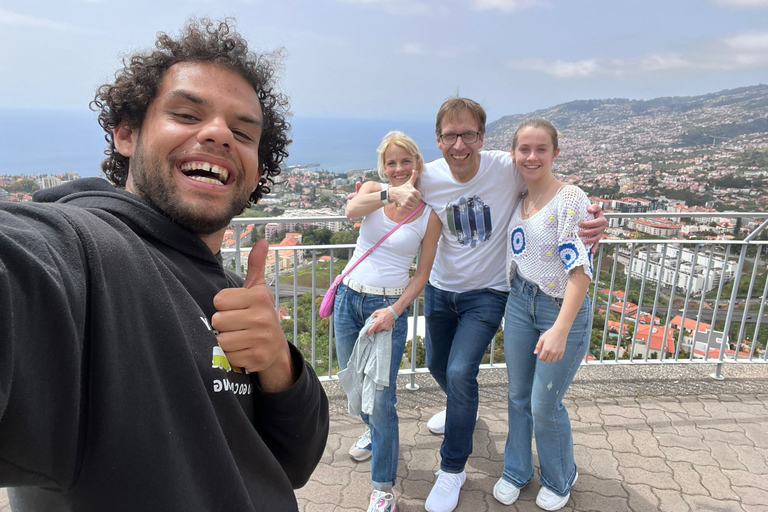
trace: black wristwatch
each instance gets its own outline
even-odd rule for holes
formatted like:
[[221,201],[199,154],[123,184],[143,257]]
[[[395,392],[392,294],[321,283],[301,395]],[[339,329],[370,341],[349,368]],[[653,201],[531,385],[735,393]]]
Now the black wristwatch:
[[386,205],[390,204],[388,197],[388,185],[386,184],[382,184],[382,189],[380,193],[380,199],[384,205]]

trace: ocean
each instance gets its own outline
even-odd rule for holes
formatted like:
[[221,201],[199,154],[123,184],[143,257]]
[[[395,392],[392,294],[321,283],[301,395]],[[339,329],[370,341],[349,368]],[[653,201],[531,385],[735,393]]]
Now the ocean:
[[[102,129],[98,125],[95,113],[85,110],[0,109],[0,174],[18,175],[59,174],[66,172],[76,172],[83,176],[95,176],[100,174],[100,166],[105,145]],[[403,131],[415,139],[423,153],[426,162],[441,157],[436,145],[434,134],[434,119],[419,121],[401,121],[309,118],[295,117],[291,119],[293,144],[289,148],[288,165],[304,165],[317,164],[317,169],[335,172],[374,168],[376,164],[376,147],[387,132],[395,129]]]

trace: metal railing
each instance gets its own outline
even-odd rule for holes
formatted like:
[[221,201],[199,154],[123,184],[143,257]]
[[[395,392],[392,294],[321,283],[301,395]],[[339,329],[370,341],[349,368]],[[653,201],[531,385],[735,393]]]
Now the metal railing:
[[[651,212],[646,213],[607,213],[610,223],[624,223],[645,217],[670,219],[687,218],[713,218],[756,219],[763,222],[744,240],[684,240],[625,238],[604,238],[595,257],[594,278],[589,293],[592,300],[593,326],[590,349],[582,364],[611,364],[718,363],[713,378],[721,379],[722,363],[767,363],[768,328],[765,307],[768,296],[768,256],[763,254],[767,240],[760,240],[768,224],[768,212],[681,213]],[[333,322],[317,316],[319,301],[352,253],[354,244],[272,246],[265,276],[273,289],[276,309],[285,308],[283,324],[286,335],[299,347],[323,380],[335,379]],[[329,217],[269,218],[237,218],[232,223],[235,242],[232,247],[222,249],[225,265],[242,276],[247,249],[242,246],[244,226],[277,223],[307,224],[348,221],[344,216]],[[423,363],[423,341],[411,342],[404,358],[407,363],[400,373],[411,376],[408,388],[417,389],[415,374],[429,372]],[[411,308],[410,340],[414,340],[422,330],[421,301],[417,298]],[[504,367],[503,355],[498,354],[494,338],[481,368]]]

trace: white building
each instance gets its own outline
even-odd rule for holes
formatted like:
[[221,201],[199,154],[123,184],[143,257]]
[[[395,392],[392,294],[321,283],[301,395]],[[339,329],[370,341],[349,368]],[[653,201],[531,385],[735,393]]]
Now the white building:
[[[728,282],[734,279],[737,267],[736,263],[732,261],[724,262],[724,256],[707,248],[701,248],[696,255],[694,262],[694,248],[676,246],[664,244],[655,244],[638,248],[631,263],[631,278],[642,279],[644,274],[649,281],[657,282],[661,281],[663,285],[670,287],[674,284],[677,288],[689,290],[689,293],[698,294],[704,290],[708,292],[718,286],[721,280]],[[678,255],[680,256],[680,266],[676,270]],[[706,272],[711,259],[710,272]],[[663,253],[666,248],[666,257],[663,259]],[[625,268],[625,274],[629,272]]]

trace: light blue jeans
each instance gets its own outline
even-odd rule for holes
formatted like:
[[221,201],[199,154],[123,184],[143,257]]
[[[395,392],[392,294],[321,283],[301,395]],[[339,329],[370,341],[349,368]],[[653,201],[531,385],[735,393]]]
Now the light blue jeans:
[[562,497],[568,494],[576,474],[570,421],[562,401],[563,396],[572,381],[589,345],[591,322],[589,296],[585,298],[569,332],[563,357],[557,362],[541,362],[533,352],[540,336],[553,325],[560,311],[563,300],[546,295],[534,284],[517,275],[513,281],[505,313],[504,346],[509,384],[508,391],[508,413],[509,431],[506,443],[503,478],[521,489],[533,478],[534,472],[531,438],[535,434],[542,485]]
[[[375,393],[373,415],[361,414],[362,419],[371,431],[371,480],[374,488],[380,490],[390,489],[395,485],[397,473],[399,453],[399,429],[396,408],[396,381],[405,346],[409,306],[394,323],[392,335],[392,345],[389,386]],[[364,294],[350,289],[341,283],[337,289],[334,304],[334,325],[337,356],[340,369],[346,368],[360,331],[372,313],[395,303],[399,297]]]
[[477,376],[483,355],[498,329],[503,315],[508,293],[491,289],[482,289],[458,293],[445,291],[427,284],[425,288],[424,310],[426,329],[426,339],[425,344],[427,365],[432,375],[446,394],[447,398],[445,432],[441,450],[441,470],[455,474],[462,472],[473,447],[472,441],[478,406],[478,389]]

